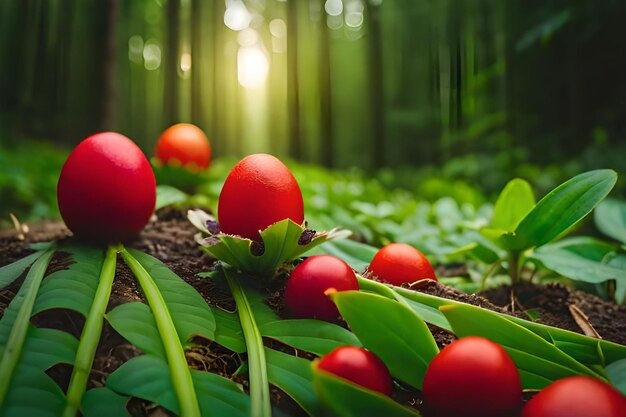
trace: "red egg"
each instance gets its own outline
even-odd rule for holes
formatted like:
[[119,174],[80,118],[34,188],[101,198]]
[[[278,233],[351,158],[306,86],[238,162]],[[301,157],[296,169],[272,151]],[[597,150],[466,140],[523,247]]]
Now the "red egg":
[[133,141],[120,134],[112,132],[94,134],[81,142],[70,154],[62,169],[57,188],[57,196],[60,213],[68,228],[77,236],[84,240],[102,242],[113,242],[126,239],[139,233],[148,222],[154,210],[156,199],[156,186],[154,174],[146,157]]
[[254,154],[246,157],[237,163],[228,175],[219,197],[218,206],[218,218],[220,226],[222,232],[256,240],[260,239],[259,232],[277,222],[288,218],[298,224],[302,224],[304,220],[304,208],[302,194],[295,177],[283,163],[272,155],[264,154]]
[[443,349],[431,362],[426,372],[423,384],[423,395],[426,406],[437,416],[465,416],[496,417],[514,415],[521,405],[522,390],[519,373],[513,361],[504,349],[496,343],[482,337],[470,336],[454,341]]
[[160,137],[156,147],[155,155],[164,164],[170,164],[174,161],[184,166],[189,167],[193,166],[197,169],[208,169],[211,159],[211,147],[208,139],[204,132],[195,125],[183,123],[179,123],[170,127],[163,132]]
[[285,294],[285,303],[288,309],[297,316],[325,320],[334,320],[340,315],[336,306],[325,293],[329,289],[333,288],[337,291],[358,290],[359,286],[354,271],[342,260],[330,255],[319,255],[308,258],[294,269],[287,283]]
[[391,243],[380,249],[375,255],[368,269],[370,273],[380,279],[395,285],[399,286],[405,283],[411,283],[423,279],[428,279],[437,280],[434,270],[427,258],[418,250],[408,244],[402,243]]
[[320,359],[318,363],[318,368],[327,372],[333,374],[362,387],[375,391],[387,396],[391,395],[393,387],[392,379],[386,366],[380,358],[371,352],[365,349],[353,346],[343,346],[335,349]]
[[613,387],[595,378],[586,376],[572,376],[555,381],[530,400],[523,409],[522,417],[621,417],[626,416],[626,398]]

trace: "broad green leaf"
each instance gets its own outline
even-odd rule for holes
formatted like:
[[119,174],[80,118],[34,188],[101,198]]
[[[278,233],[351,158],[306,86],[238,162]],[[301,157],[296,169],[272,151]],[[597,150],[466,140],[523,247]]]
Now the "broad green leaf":
[[10,264],[4,266],[0,268],[0,289],[5,288],[12,283],[38,258],[43,254],[43,251],[39,251],[33,253]]
[[178,203],[182,203],[186,201],[189,196],[184,192],[172,186],[168,185],[161,184],[156,187],[156,201],[155,210],[159,209],[166,206]]
[[614,362],[610,364],[606,367],[606,373],[611,384],[617,388],[622,394],[626,395],[626,358]]
[[311,362],[305,359],[267,348],[265,349],[269,382],[284,391],[292,398],[310,415],[316,415],[317,404],[317,400],[313,390]]
[[424,321],[415,314],[412,309],[401,303],[379,295],[355,291],[344,291],[331,294],[331,298],[337,306],[343,318],[365,347],[377,355],[385,362],[391,373],[395,377],[417,388],[421,388],[426,370],[432,359],[439,351],[433,338]]
[[130,397],[120,395],[108,388],[105,387],[101,388],[95,388],[86,392],[83,398],[81,410],[84,417],[109,417],[113,416],[120,417],[130,415],[126,407]]
[[[150,355],[143,355],[133,358],[125,363],[107,378],[106,386],[118,393],[143,399],[156,403],[176,414],[180,414],[179,405],[171,381],[171,377],[167,363],[161,359]],[[206,372],[192,371],[192,377],[201,411],[203,416],[247,416],[249,412],[249,399],[234,382],[214,374]]]
[[600,231],[606,235],[626,245],[626,202],[610,198],[607,198],[599,204],[594,213],[595,224]]
[[347,345],[360,346],[361,344],[358,338],[352,333],[344,328],[332,323],[310,319],[295,319],[291,320],[279,320],[263,323],[259,323],[260,330],[263,336],[273,338],[298,349],[313,353],[317,355],[324,355],[337,347]]
[[237,353],[242,353],[246,351],[246,347],[240,322],[236,312],[228,312],[217,308],[211,307],[216,321],[215,341],[225,347]]
[[510,181],[501,192],[496,202],[491,223],[491,227],[495,229],[501,229],[507,232],[512,232],[535,205],[535,198],[533,192],[529,183],[522,179],[517,178]]
[[190,285],[185,282],[156,258],[136,250],[128,250],[146,270],[154,280],[171,313],[177,332],[184,346],[193,336],[200,336],[211,340],[215,340],[215,319],[211,310],[200,294]]
[[362,273],[369,265],[374,256],[378,250],[378,248],[349,239],[345,239],[341,240],[334,240],[327,242],[323,245],[316,247],[308,255],[327,254],[335,256],[343,260],[355,270]]
[[[617,303],[622,304],[626,303],[626,280],[622,275],[621,279],[616,279],[615,299]],[[609,266],[618,268],[626,271],[626,255],[619,254],[616,255],[607,262]]]
[[545,245],[537,249],[529,258],[538,261],[548,269],[555,271],[561,275],[575,280],[593,283],[600,283],[612,279],[620,281],[626,281],[626,270],[614,264],[602,262],[604,258],[615,250],[613,246],[592,238],[572,238]]
[[415,417],[420,415],[417,411],[403,406],[386,396],[374,391],[363,388],[323,371],[313,365],[313,386],[322,408],[332,416],[343,417]]
[[[485,314],[500,317],[510,321],[531,331],[548,342],[553,343],[568,355],[588,366],[602,364],[612,362],[626,357],[626,346],[604,340],[600,340],[569,331],[495,312],[484,310]],[[467,306],[463,303],[399,287],[390,287],[397,293],[414,302],[432,308],[439,308],[446,305],[457,306]],[[434,319],[428,316],[422,317],[429,323],[445,328],[436,322],[448,319],[440,312],[441,317]],[[600,356],[598,351],[599,344],[604,356]]]
[[110,324],[121,336],[140,349],[145,353],[164,359],[166,358],[165,352],[156,325],[156,323],[148,305],[138,302],[129,302],[118,306],[105,315]]
[[[65,397],[59,386],[44,372],[57,363],[73,363],[78,343],[77,339],[65,332],[54,329],[38,328],[30,326],[28,331],[23,350],[5,399],[0,410],[0,415],[7,416],[46,416],[55,417],[62,414],[65,404]],[[33,401],[34,397],[38,401]]]
[[[280,265],[286,262],[297,258],[311,249],[329,240],[346,238],[352,232],[335,229],[329,232],[317,233],[308,243],[300,244],[300,238],[305,230],[303,226],[297,224],[289,219],[285,219],[268,227],[259,233],[265,247],[261,255],[255,255],[252,250],[253,240],[225,234],[211,235],[200,242],[202,249],[223,262],[246,272],[256,274],[264,274],[272,272]],[[213,217],[200,210],[189,210],[188,215],[189,220],[202,232],[209,233],[206,226],[208,221],[216,221]]]
[[[511,356],[518,368],[552,381],[565,376],[582,375],[599,376],[591,370],[536,334],[498,315],[491,314],[486,310],[474,306],[457,304],[439,307],[453,327],[454,332],[458,337],[473,336],[480,336],[485,337],[503,346]],[[541,389],[545,386],[528,386],[533,381],[522,381],[525,389]]]
[[581,220],[601,201],[606,197],[616,183],[617,175],[614,171],[606,169],[591,171],[578,175],[562,184],[546,195],[524,218],[513,233],[503,236],[505,246],[512,250],[523,250],[531,247],[543,245],[556,239],[565,233]]
[[35,314],[48,309],[59,308],[69,309],[78,312],[86,318],[91,307],[99,281],[100,274],[104,260],[104,253],[101,249],[84,245],[73,245],[59,250],[69,253],[73,263],[67,269],[56,271],[46,278],[41,287],[34,309]]

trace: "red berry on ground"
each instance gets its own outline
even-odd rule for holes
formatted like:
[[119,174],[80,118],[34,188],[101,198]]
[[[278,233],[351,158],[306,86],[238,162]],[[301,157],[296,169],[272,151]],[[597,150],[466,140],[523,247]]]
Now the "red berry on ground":
[[208,139],[204,132],[196,126],[191,124],[181,123],[172,126],[165,130],[161,135],[157,143],[155,154],[158,159],[164,164],[173,164],[174,160],[183,166],[190,167],[194,166],[200,169],[208,169],[211,159],[211,147]]
[[266,154],[255,154],[246,157],[237,163],[227,177],[219,197],[218,206],[218,219],[222,233],[237,235],[254,240],[260,240],[259,231],[263,230],[274,223],[288,218],[300,225],[304,220],[304,208],[301,190],[294,176],[282,162],[273,156]]
[[448,345],[433,359],[426,372],[423,385],[423,395],[426,406],[438,416],[512,416],[521,404],[522,390],[519,373],[512,359],[500,345],[482,337],[470,336],[455,341]]
[[294,269],[287,283],[285,294],[285,302],[288,309],[297,316],[325,320],[334,320],[340,315],[336,306],[325,293],[329,289],[333,288],[337,291],[358,290],[359,286],[354,271],[342,260],[330,255],[319,255],[308,258]]
[[126,239],[139,233],[148,222],[154,210],[156,198],[156,187],[154,174],[148,161],[137,145],[128,138],[112,131],[93,135],[84,140],[71,152],[62,169],[57,188],[57,197],[61,216],[70,230],[81,239],[100,242],[112,242]]
[[320,359],[318,363],[318,368],[327,372],[335,375],[362,387],[375,391],[387,396],[391,395],[393,387],[392,379],[388,370],[383,361],[377,356],[371,352],[365,349],[353,346],[343,346],[335,349]]
[[368,269],[370,273],[380,279],[395,285],[399,286],[405,283],[410,283],[424,279],[428,279],[437,280],[434,269],[426,257],[418,250],[408,244],[400,243],[391,243],[380,249],[374,256]]
[[626,398],[612,386],[595,378],[586,376],[572,376],[555,381],[541,391],[526,404],[521,417],[621,417],[626,416]]

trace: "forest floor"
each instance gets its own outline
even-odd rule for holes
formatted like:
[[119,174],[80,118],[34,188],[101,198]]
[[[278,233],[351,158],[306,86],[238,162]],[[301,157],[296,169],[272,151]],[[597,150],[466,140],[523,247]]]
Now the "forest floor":
[[[434,281],[425,281],[412,289],[430,294],[475,305],[492,310],[527,318],[525,311],[532,310],[539,322],[580,333],[595,332],[604,339],[626,345],[626,307],[613,304],[586,293],[572,290],[560,284],[538,285],[525,283],[513,287],[505,286],[477,295],[465,294]],[[209,270],[215,261],[208,254],[201,252],[193,237],[196,231],[180,211],[164,209],[157,212],[157,220],[150,223],[137,239],[125,245],[143,251],[159,259],[200,293],[209,304],[223,308],[232,308],[232,300],[208,279],[197,277],[198,273]],[[0,231],[0,267],[13,262],[33,252],[27,244],[53,240],[71,240],[70,233],[61,222],[47,221],[31,225],[25,240],[18,240],[12,230]],[[129,359],[140,354],[140,350],[130,344],[105,323],[105,325],[89,382],[90,387],[103,386],[107,376]],[[243,357],[208,340],[197,340],[197,345],[186,352],[190,367],[214,372],[233,379],[247,388],[246,376],[233,376],[243,361]],[[107,311],[120,304],[132,301],[144,301],[144,297],[130,271],[122,261],[118,261],[116,277]],[[38,326],[61,329],[79,337],[84,321],[80,314],[62,310],[50,310],[33,317],[33,323]],[[152,408],[145,401],[132,400],[128,408],[134,416],[162,416],[170,414],[161,408]],[[275,387],[272,391],[274,403],[289,415],[304,415],[297,405]],[[63,389],[67,387],[71,370],[70,365],[57,365],[48,372]],[[274,289],[268,290],[270,306],[282,316],[286,316],[280,284]],[[22,283],[22,278],[0,292],[0,317]],[[443,347],[454,339],[453,335],[442,329],[430,326],[438,346]],[[399,401],[419,408],[419,393],[399,392],[395,395]],[[68,266],[62,254],[56,254],[46,274]],[[294,354],[292,347],[278,346],[283,350]],[[276,348],[279,342],[265,341]],[[297,352],[306,357],[307,353]]]

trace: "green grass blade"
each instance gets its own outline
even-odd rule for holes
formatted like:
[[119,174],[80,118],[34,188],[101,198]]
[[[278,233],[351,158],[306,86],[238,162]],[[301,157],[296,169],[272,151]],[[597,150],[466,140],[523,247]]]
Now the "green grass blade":
[[186,417],[200,417],[200,411],[195,390],[182,345],[168,308],[159,289],[150,275],[137,259],[122,247],[120,253],[138,281],[154,316],[165,350],[176,396],[180,404],[181,416]]
[[224,273],[236,304],[241,325],[247,349],[249,371],[251,406],[251,417],[271,417],[271,407],[267,369],[265,354],[262,337],[258,327],[250,304],[237,277],[231,273],[229,269],[224,269]]
[[55,248],[51,247],[35,261],[28,273],[22,286],[8,307],[0,323],[0,346],[2,346],[0,364],[0,404],[3,404],[16,367],[23,349],[35,300],[45,272],[54,253]]
[[109,247],[106,253],[100,276],[99,284],[96,291],[93,303],[84,325],[81,336],[67,393],[67,404],[64,413],[64,417],[74,417],[79,409],[84,394],[102,330],[105,311],[108,304],[115,274],[117,251],[117,247]]
[[0,268],[0,289],[4,289],[13,282],[45,252],[43,251],[38,251],[18,260],[18,261],[12,263],[4,266]]

